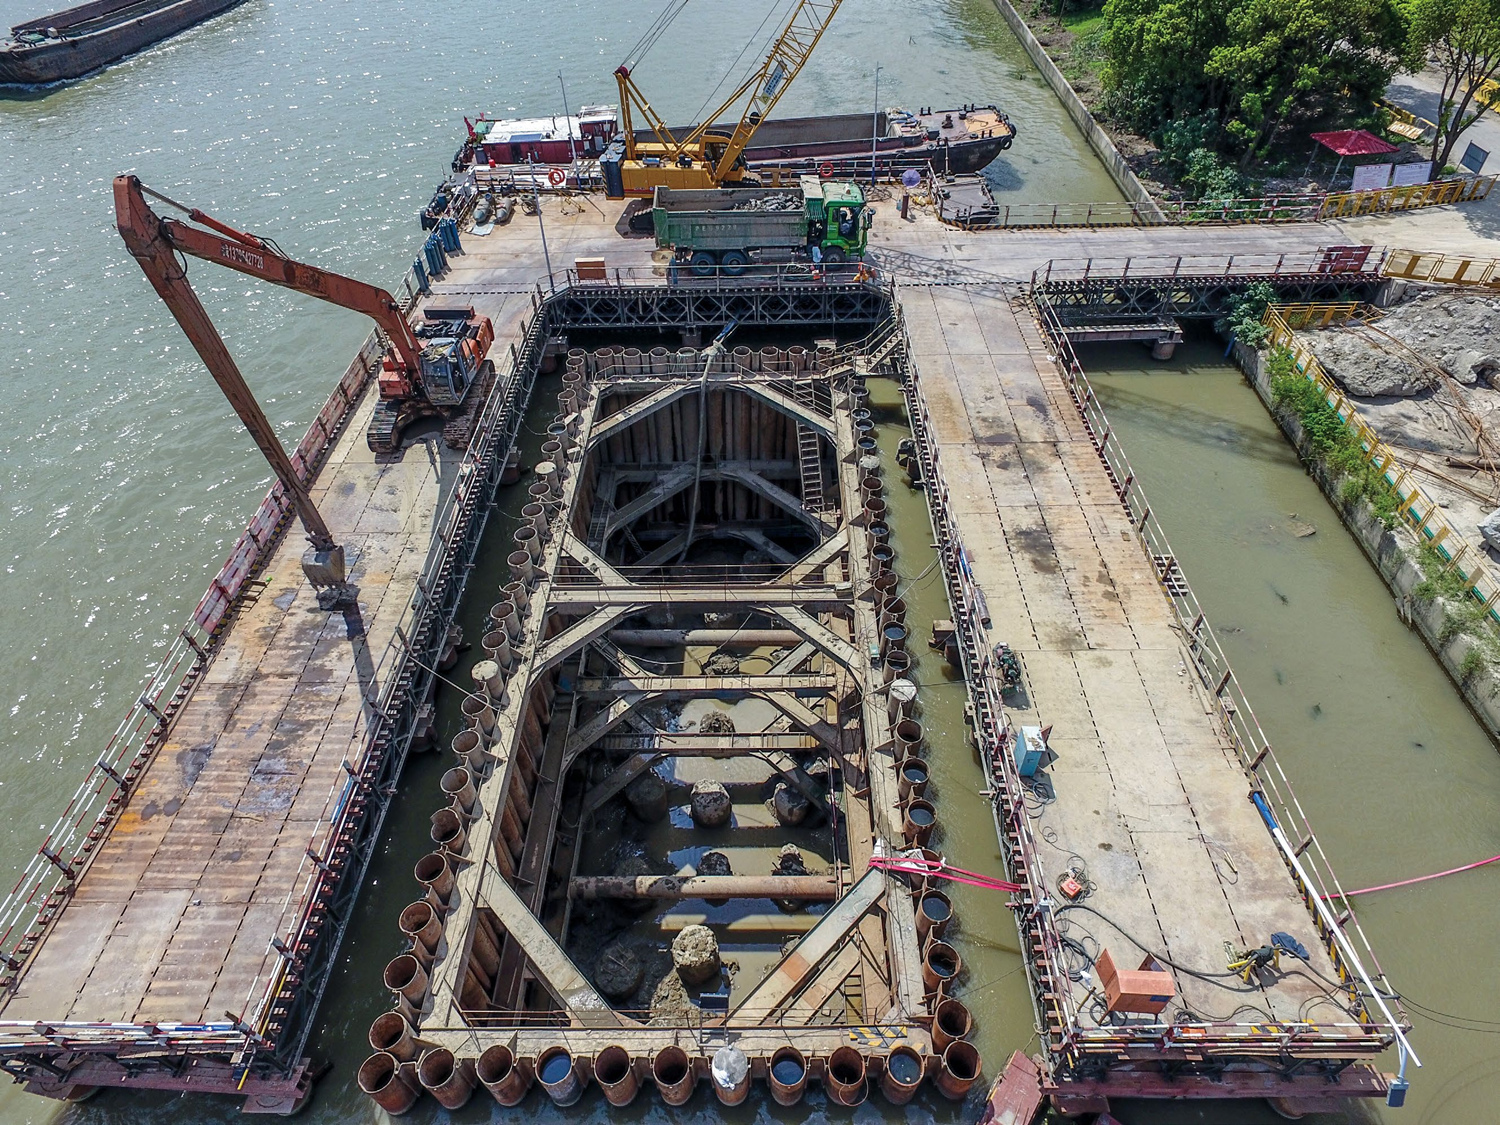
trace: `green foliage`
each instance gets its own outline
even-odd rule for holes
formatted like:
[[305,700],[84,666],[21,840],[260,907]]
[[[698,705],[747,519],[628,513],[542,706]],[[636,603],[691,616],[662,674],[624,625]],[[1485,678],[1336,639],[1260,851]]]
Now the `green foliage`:
[[1487,107],[1473,95],[1486,81],[1500,76],[1500,0],[1399,0],[1406,30],[1405,50],[1407,67],[1419,70],[1431,57],[1444,77],[1436,133],[1431,154],[1434,163],[1445,170],[1458,138],[1484,113]]
[[1485,655],[1477,645],[1469,648],[1460,662],[1459,673],[1462,680],[1466,681],[1488,668],[1488,661]]
[[[1186,168],[1196,148],[1238,155],[1242,167],[1264,156],[1280,133],[1364,112],[1400,65],[1407,36],[1392,0],[1106,0],[1104,46],[1109,56],[1105,69],[1109,108],[1123,111],[1123,123],[1149,134],[1165,133],[1163,126],[1192,119],[1209,121],[1213,128],[1184,149],[1185,138],[1163,138],[1174,150],[1166,158]],[[1195,189],[1205,193],[1227,191],[1230,184],[1199,156]]]
[[1267,307],[1277,300],[1277,292],[1268,282],[1257,282],[1247,287],[1245,291],[1230,298],[1227,303],[1225,313],[1215,321],[1215,329],[1250,347],[1258,347],[1266,340],[1269,329],[1262,323]]
[[1268,356],[1267,369],[1273,401],[1277,407],[1297,416],[1311,449],[1312,458],[1340,479],[1340,498],[1347,506],[1367,502],[1373,515],[1388,529],[1395,527],[1399,520],[1400,498],[1381,472],[1370,463],[1357,435],[1328,402],[1322,389],[1299,370],[1290,351],[1279,347]]

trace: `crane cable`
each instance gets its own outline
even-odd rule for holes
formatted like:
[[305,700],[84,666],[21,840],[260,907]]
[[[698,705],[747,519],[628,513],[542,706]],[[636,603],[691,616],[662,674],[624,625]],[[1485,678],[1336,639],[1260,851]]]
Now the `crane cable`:
[[668,0],[667,5],[643,34],[628,54],[623,66],[632,71],[638,66],[675,20],[689,0]]
[[[784,6],[783,0],[774,0],[760,24],[745,42],[740,51],[725,70],[716,86],[711,90],[694,114],[693,127],[704,124],[703,115],[728,80],[736,74],[736,69],[745,55],[760,37],[767,24]],[[767,36],[763,41],[764,47],[760,54],[768,56],[771,37]],[[748,79],[751,72],[748,68],[744,71],[744,78]]]

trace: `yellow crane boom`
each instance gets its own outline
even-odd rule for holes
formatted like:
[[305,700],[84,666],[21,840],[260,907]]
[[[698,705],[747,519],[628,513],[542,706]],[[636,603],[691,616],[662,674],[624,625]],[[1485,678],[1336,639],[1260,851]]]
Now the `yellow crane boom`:
[[[843,0],[799,0],[759,69],[751,75],[712,113],[683,138],[675,137],[633,80],[630,67],[623,63],[615,72],[620,95],[625,152],[621,165],[621,181],[625,195],[649,195],[657,185],[675,188],[703,188],[756,181],[744,170],[743,155],[759,126],[806,63]],[[738,110],[738,120],[730,136],[710,132],[714,124]],[[656,137],[650,141],[636,141],[633,109]]]

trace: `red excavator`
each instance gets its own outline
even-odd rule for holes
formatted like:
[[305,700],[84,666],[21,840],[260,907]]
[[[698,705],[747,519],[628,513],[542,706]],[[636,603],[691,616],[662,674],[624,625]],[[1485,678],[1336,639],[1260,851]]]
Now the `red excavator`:
[[[117,225],[126,244],[278,472],[283,476],[268,443],[280,447],[267,426],[263,433],[240,399],[250,396],[221,339],[192,290],[174,252],[194,256],[370,316],[387,339],[387,349],[379,379],[380,399],[366,436],[371,449],[379,454],[398,451],[402,430],[414,420],[435,415],[445,418],[444,439],[452,448],[465,449],[494,372],[486,357],[494,337],[492,322],[469,307],[428,307],[414,327],[390,293],[375,286],[288,258],[272,240],[245,233],[143,186],[135,176],[118,176],[114,182]],[[184,213],[196,226],[156,214],[147,202],[147,195]],[[248,404],[258,416],[259,409],[250,398]]]

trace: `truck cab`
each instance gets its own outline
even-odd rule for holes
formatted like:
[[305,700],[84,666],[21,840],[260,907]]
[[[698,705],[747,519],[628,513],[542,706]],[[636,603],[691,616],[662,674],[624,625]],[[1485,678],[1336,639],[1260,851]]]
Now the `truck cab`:
[[825,181],[813,176],[801,177],[809,221],[809,245],[818,248],[823,259],[836,262],[862,256],[866,250],[872,215],[860,187],[852,182]]

